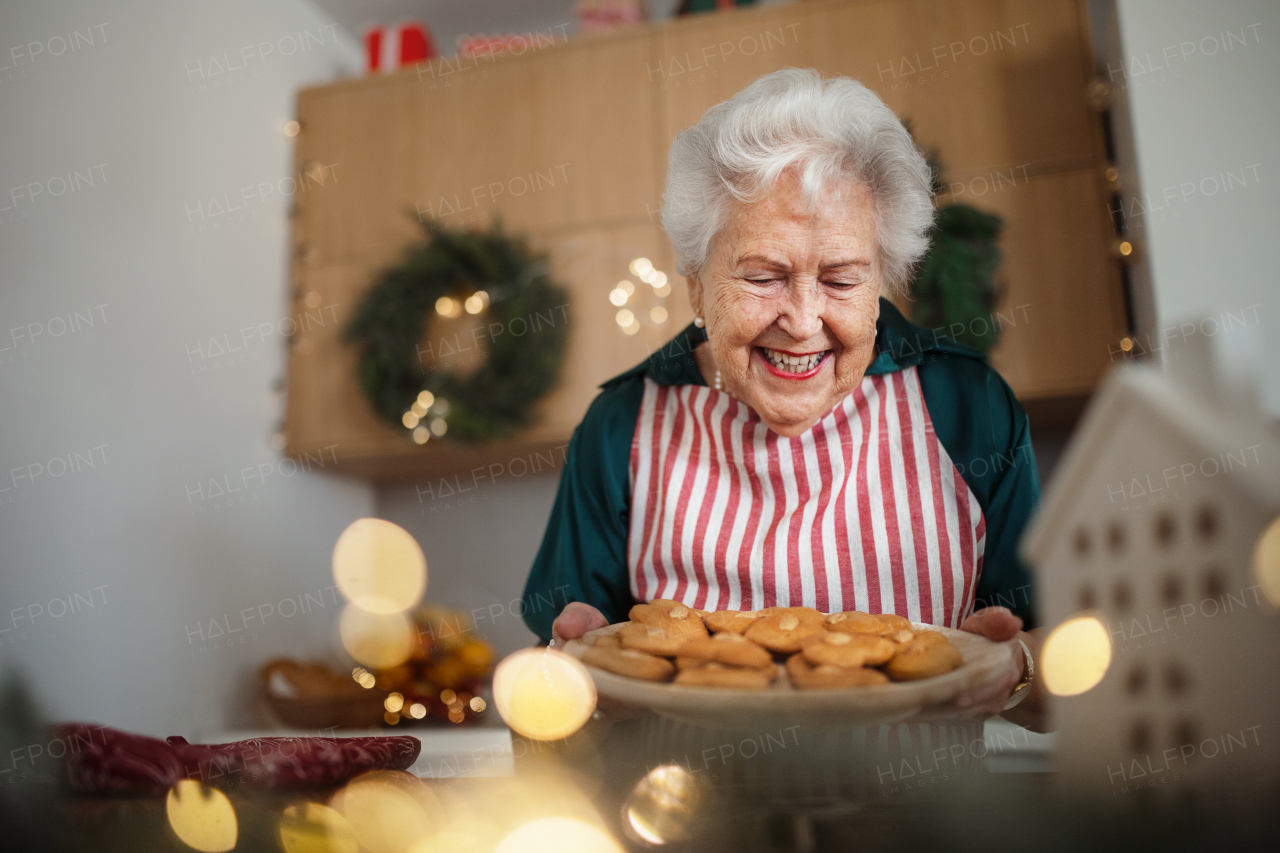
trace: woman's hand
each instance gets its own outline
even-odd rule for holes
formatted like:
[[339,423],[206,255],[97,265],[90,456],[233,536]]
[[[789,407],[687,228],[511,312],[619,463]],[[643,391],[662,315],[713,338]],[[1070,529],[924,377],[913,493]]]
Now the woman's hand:
[[956,706],[964,710],[966,715],[979,716],[990,716],[1001,712],[1017,684],[1022,680],[1025,666],[1025,657],[1017,639],[1026,640],[1029,636],[1021,633],[1022,620],[1005,607],[988,607],[975,612],[962,623],[960,630],[976,634],[1009,647],[1011,651],[1011,660],[1007,669],[1002,677],[979,688],[960,694],[955,701]]
[[570,602],[553,623],[553,644],[561,645],[568,640],[578,638],[589,631],[604,627],[610,624],[599,610],[583,602]]

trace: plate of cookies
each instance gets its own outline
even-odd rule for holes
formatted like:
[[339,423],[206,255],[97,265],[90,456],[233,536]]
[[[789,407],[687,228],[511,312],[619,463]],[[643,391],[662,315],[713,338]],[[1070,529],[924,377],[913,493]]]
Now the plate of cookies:
[[957,695],[1002,677],[1010,661],[1009,649],[980,636],[887,614],[870,614],[856,611],[826,614],[810,607],[772,607],[757,611],[704,611],[668,599],[633,606],[628,621],[598,629],[567,643],[564,650],[588,665],[600,695],[625,705],[647,709],[681,722],[710,727],[752,727],[800,720],[842,725],[871,725],[899,722],[929,711],[942,711]]

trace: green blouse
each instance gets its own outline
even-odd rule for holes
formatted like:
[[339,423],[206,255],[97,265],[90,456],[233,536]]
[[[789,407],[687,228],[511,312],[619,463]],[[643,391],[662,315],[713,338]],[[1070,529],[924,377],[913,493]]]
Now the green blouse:
[[[1035,625],[1030,574],[1017,556],[1017,541],[1039,502],[1040,490],[1027,416],[1009,387],[977,351],[907,321],[892,303],[882,299],[877,327],[877,356],[867,370],[867,375],[885,374],[916,366],[923,394],[935,432],[981,507],[987,525],[984,557],[975,595],[975,608],[998,605],[1009,607],[1029,628]],[[551,623],[569,601],[583,601],[599,609],[611,623],[623,621],[633,603],[626,560],[631,496],[629,471],[631,447],[642,400],[645,376],[665,385],[706,385],[694,361],[693,349],[707,339],[704,330],[690,325],[644,362],[605,383],[571,439],[548,526],[524,589],[524,622],[545,641],[551,638]]]

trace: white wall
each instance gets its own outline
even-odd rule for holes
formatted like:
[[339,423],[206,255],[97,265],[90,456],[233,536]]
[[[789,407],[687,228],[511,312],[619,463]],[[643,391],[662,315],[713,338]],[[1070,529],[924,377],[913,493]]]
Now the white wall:
[[1218,332],[1216,343],[1224,355],[1243,358],[1260,368],[1268,407],[1280,417],[1280,216],[1277,212],[1280,161],[1280,5],[1272,0],[1225,0],[1209,3],[1187,0],[1118,0],[1119,43],[1104,68],[1127,112],[1137,170],[1125,187],[1125,210],[1136,218],[1150,279],[1152,315],[1141,331],[1158,343],[1162,336],[1179,335],[1179,324],[1192,321],[1209,334],[1229,323],[1236,327],[1230,334]]
[[[477,631],[503,655],[536,642],[537,637],[524,626],[520,598],[549,517],[560,475],[556,474],[526,475],[484,484],[450,477],[444,489],[439,478],[424,478],[414,485],[379,490],[377,516],[396,522],[414,535],[423,547],[429,566],[428,601],[469,613]],[[563,605],[564,597],[553,593],[556,604]]]
[[[154,734],[183,734],[249,720],[253,668],[270,656],[328,654],[335,607],[332,590],[322,593],[327,608],[284,618],[280,600],[330,587],[329,552],[343,526],[373,509],[370,488],[321,473],[295,472],[268,443],[284,407],[272,383],[284,374],[287,218],[291,144],[281,131],[298,88],[360,68],[358,47],[303,0],[195,2],[60,0],[0,6],[0,332],[0,669],[21,667],[51,718],[92,720]],[[250,626],[202,653],[187,631],[230,617],[229,629]],[[232,500],[211,496],[210,478],[225,478],[242,489]],[[242,211],[217,216],[208,199],[226,194]],[[225,339],[241,351],[216,357],[209,339]],[[241,188],[273,184],[246,202]],[[217,75],[212,57],[241,69]],[[80,173],[78,190],[65,189],[67,173]]]

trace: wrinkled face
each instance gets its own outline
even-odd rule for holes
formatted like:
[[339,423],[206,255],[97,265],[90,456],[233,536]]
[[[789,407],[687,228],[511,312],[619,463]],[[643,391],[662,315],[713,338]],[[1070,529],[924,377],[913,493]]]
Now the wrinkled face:
[[871,192],[863,184],[845,183],[842,194],[830,193],[812,213],[805,209],[796,177],[787,173],[764,200],[748,205],[737,205],[711,246],[706,263],[690,281],[690,297],[696,315],[704,317],[714,369],[721,370],[724,390],[751,407],[772,431],[791,438],[803,433],[857,387],[873,357],[882,281]]

